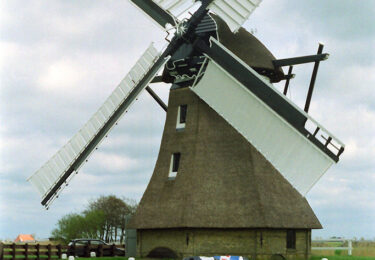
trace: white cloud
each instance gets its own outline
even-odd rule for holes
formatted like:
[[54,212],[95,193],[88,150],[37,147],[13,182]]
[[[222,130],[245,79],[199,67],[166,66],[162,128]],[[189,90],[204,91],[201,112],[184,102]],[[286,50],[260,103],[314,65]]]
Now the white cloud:
[[0,70],[1,72],[4,68],[6,64],[6,61],[8,61],[12,59],[19,50],[20,52],[18,45],[14,43],[1,41],[0,44]]
[[123,149],[124,147],[135,146],[149,146],[152,144],[156,144],[160,143],[161,138],[160,134],[158,135],[147,135],[143,136],[140,138],[135,138],[129,134],[124,134],[118,133],[115,135],[111,136],[103,142],[102,146],[106,149]]
[[133,169],[139,165],[139,163],[136,159],[130,158],[125,156],[112,153],[108,153],[98,152],[93,155],[92,159],[96,165],[100,167],[109,171],[115,172],[128,171],[132,169]]
[[87,76],[87,70],[80,64],[78,64],[70,60],[63,59],[56,62],[47,67],[46,71],[42,72],[39,80],[37,84],[45,91],[49,91],[58,92],[55,94],[72,94],[76,95],[81,89],[83,85],[84,87],[83,81]]
[[113,19],[111,14],[110,9],[102,8],[102,6],[94,6],[90,8],[85,8],[85,11],[83,12],[73,14],[71,13],[67,13],[63,16],[50,16],[49,21],[53,23],[50,27],[54,29],[52,30],[56,30],[61,34],[70,37],[79,36],[83,34],[88,34],[104,24],[109,22]]

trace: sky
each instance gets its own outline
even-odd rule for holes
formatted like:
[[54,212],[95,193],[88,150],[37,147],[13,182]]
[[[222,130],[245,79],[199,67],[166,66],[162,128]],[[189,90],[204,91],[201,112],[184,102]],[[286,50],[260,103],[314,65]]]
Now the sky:
[[[166,114],[147,93],[143,93],[75,177],[47,212],[41,205],[39,195],[26,180],[71,138],[100,106],[146,49],[152,41],[160,49],[164,46],[166,33],[126,0],[78,0],[74,1],[58,0],[2,0],[0,6],[0,239],[15,239],[19,233],[36,234],[37,238],[47,238],[59,219],[66,214],[83,210],[89,201],[99,196],[112,194],[139,201],[151,176],[157,157]],[[309,114],[347,145],[339,163],[331,167],[307,195],[307,199],[325,229],[313,231],[313,238],[337,236],[375,239],[375,2],[371,0],[264,0],[244,25],[245,29],[255,31],[255,36],[262,41],[277,58],[284,58],[314,54],[320,41],[326,45],[324,51],[330,54],[329,60],[321,62]],[[298,106],[303,107],[312,70],[312,65],[301,65],[295,68],[296,78],[291,81],[289,96]],[[152,87],[164,101],[168,100],[169,84],[157,84]]]

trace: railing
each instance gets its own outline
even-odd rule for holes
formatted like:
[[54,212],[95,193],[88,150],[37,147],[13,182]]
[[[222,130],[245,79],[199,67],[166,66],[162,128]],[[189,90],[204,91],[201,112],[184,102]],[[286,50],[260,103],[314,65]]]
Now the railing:
[[53,258],[61,258],[63,251],[63,246],[59,245],[43,245],[37,244],[33,245],[29,244],[18,244],[12,243],[14,244],[4,244],[0,245],[0,260],[7,259],[13,259],[11,260],[19,259],[23,259],[27,260],[32,258],[38,260],[42,258],[49,260]]
[[39,260],[41,259],[46,260],[57,259],[61,259],[63,254],[70,255],[77,255],[77,251],[81,256],[90,257],[91,252],[95,252],[95,255],[99,257],[106,256],[114,256],[119,255],[119,248],[125,253],[125,246],[112,244],[113,245],[91,245],[73,246],[55,245],[47,244],[49,245],[33,244],[14,244],[0,244],[0,260],[9,259],[13,260],[18,259],[26,260],[33,259]]
[[322,247],[313,247],[310,249],[315,250],[346,250],[348,251],[348,255],[351,256],[352,254],[353,247],[352,246],[352,240],[348,239],[330,239],[326,240],[313,240],[312,243],[330,243],[341,242],[343,243],[348,242],[348,246],[344,247],[340,247],[334,246],[330,247],[326,246]]

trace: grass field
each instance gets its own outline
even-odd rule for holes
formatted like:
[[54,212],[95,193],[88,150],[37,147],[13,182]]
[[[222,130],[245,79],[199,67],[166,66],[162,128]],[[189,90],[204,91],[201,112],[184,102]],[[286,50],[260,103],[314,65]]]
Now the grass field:
[[310,260],[321,260],[323,258],[327,258],[329,260],[375,260],[375,257],[356,256],[349,256],[345,255],[347,256],[311,256]]
[[[311,256],[310,260],[321,260],[322,258],[326,258],[329,260],[375,260],[375,257],[355,256],[346,256],[348,255],[340,256],[321,256],[313,255],[315,256]],[[126,260],[129,258],[125,257],[101,257],[100,260]],[[93,258],[87,258],[79,257],[81,258],[77,258],[77,260],[93,260]],[[150,260],[152,259],[142,258],[136,258],[136,260]],[[16,258],[21,258],[25,259],[21,256],[17,256]],[[10,259],[10,257],[4,257],[4,259]],[[31,259],[36,257],[28,257],[31,258]],[[52,258],[57,260],[57,256],[56,258]],[[162,260],[166,260],[168,259],[164,259]]]
[[[375,259],[375,242],[373,241],[353,241],[352,257],[365,257],[369,257],[369,259]],[[336,260],[331,256],[337,256],[342,257],[349,256],[346,254],[348,254],[347,250],[312,250],[312,255],[313,257],[318,256],[324,256],[328,257],[330,256],[329,260],[331,259]],[[337,243],[313,243],[312,246],[315,247],[336,247],[347,246],[347,244]],[[341,258],[339,259],[346,260],[345,258]],[[363,258],[358,258],[358,259],[362,259]],[[363,259],[363,260],[367,260],[364,258]],[[355,258],[351,258],[349,259],[353,259]]]
[[[16,258],[17,259],[25,259],[25,257],[21,255],[17,255]],[[4,256],[3,259],[12,259],[12,256]],[[28,256],[28,259],[36,259],[36,256]],[[60,259],[56,256],[51,256],[51,259],[56,259],[54,260]],[[40,256],[41,259],[46,259],[49,257],[45,256]]]
[[[321,260],[322,258],[326,258],[329,260],[375,260],[375,257],[371,257],[353,256],[313,256],[309,259],[312,260]],[[123,257],[103,257],[99,259],[102,260],[126,260],[129,258]],[[149,260],[151,259],[141,258],[136,258],[136,260]],[[91,258],[89,258],[79,258],[79,260],[87,260]]]
[[[354,247],[352,251],[352,256],[361,257],[369,257],[375,259],[375,248],[363,247]],[[339,255],[337,255],[337,250],[313,250],[312,252],[312,256],[323,256],[321,255],[327,256],[348,256],[348,252],[346,250],[342,250]]]
[[[346,255],[340,256],[335,255],[333,256],[321,256],[315,255],[310,257],[310,260],[321,260],[322,258],[326,258],[329,260],[375,260],[375,257],[361,256],[350,256]],[[125,257],[98,257],[95,259],[102,260],[126,260],[129,258]],[[78,257],[77,260],[93,260],[93,258]],[[143,258],[137,258],[134,260],[151,260],[151,259]],[[17,256],[16,258],[24,259],[24,257],[22,256]],[[10,259],[11,257],[6,256],[8,257],[4,257],[4,259]],[[28,258],[30,259],[36,258],[32,256]],[[57,256],[52,258],[57,260]],[[168,260],[166,259],[158,259],[161,260]],[[152,260],[156,260],[154,259],[152,259]]]

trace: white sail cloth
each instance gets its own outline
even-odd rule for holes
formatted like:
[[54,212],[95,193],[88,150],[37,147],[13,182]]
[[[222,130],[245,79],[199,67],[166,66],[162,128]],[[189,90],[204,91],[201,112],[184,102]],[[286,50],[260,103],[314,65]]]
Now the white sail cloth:
[[[335,161],[331,158],[274,111],[266,104],[219,65],[209,58],[207,58],[208,64],[206,69],[202,78],[193,85],[191,89],[251,143],[300,193],[304,196]],[[236,60],[246,66],[249,71],[257,76],[274,91],[279,95],[286,99],[289,103],[306,116],[309,122],[315,123],[317,127],[336,143],[344,147],[343,144],[291,101],[285,98],[273,85],[266,81],[256,72],[227,50]],[[216,41],[214,41],[224,49],[226,48]]]
[[[262,0],[214,0],[208,7],[209,10],[215,13],[221,17],[228,25],[232,32],[237,32],[238,30],[244,23],[249,17],[254,10],[258,7]],[[152,0],[157,4],[166,11],[178,18],[184,13],[190,9],[195,4],[195,0]]]
[[[99,109],[68,143],[64,146],[49,160],[38,170],[31,176],[27,179],[36,189],[43,198],[85,150],[87,146],[104,126],[117,109],[128,96],[133,89],[154,64],[160,55],[160,54],[151,43],[149,47],[117,87]],[[73,170],[78,171],[78,169]]]

